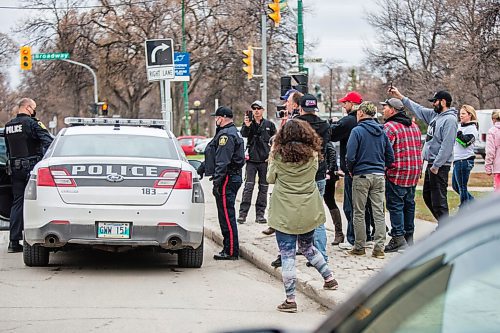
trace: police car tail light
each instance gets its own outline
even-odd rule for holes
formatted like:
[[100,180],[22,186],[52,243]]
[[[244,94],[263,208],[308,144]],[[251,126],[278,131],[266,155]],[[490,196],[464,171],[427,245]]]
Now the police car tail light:
[[161,179],[157,180],[154,185],[154,188],[167,188],[172,189],[176,183],[176,181],[179,176],[179,170],[177,169],[167,169],[162,172],[160,176]]
[[62,168],[50,168],[51,174],[54,180],[55,186],[60,187],[76,187],[76,184],[74,180],[66,169]]
[[56,185],[52,176],[50,169],[48,168],[43,167],[38,169],[37,182],[37,186],[42,186],[55,187]]
[[175,184],[174,189],[192,189],[193,187],[192,177],[192,173],[189,171],[181,171],[177,180]]

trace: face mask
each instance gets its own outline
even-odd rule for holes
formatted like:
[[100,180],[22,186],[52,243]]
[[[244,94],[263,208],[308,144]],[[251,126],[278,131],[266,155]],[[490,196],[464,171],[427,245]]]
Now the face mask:
[[32,112],[34,113],[31,114],[32,119],[33,118],[37,117],[36,116],[36,110]]

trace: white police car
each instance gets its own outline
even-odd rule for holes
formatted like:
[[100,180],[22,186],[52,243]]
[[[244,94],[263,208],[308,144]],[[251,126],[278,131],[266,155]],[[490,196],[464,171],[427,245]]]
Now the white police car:
[[182,267],[201,267],[203,258],[204,196],[197,174],[186,158],[174,135],[162,128],[166,124],[161,120],[150,120],[107,118],[66,118],[65,122],[71,126],[60,131],[43,159],[35,166],[25,191],[24,212],[24,263],[29,266],[44,266],[48,264],[50,252],[78,247],[90,247],[107,251],[120,252],[140,247],[154,248],[178,254],[178,264]]

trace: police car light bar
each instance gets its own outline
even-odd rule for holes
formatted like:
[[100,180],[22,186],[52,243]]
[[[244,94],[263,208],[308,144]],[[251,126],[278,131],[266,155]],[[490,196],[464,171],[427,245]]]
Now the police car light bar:
[[66,117],[64,121],[66,125],[110,125],[133,126],[144,126],[167,127],[167,121],[159,119],[135,119],[113,118],[90,118],[70,117]]

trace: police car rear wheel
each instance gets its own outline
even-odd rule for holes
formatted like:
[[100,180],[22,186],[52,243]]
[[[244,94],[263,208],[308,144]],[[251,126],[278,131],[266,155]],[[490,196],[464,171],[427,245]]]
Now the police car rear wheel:
[[178,251],[178,263],[179,267],[188,268],[201,268],[203,261],[203,238],[201,245],[196,249],[182,249]]
[[39,245],[35,245],[31,246],[24,240],[23,251],[23,257],[25,265],[32,267],[36,266],[40,267],[43,266],[47,266],[49,262],[49,250]]

